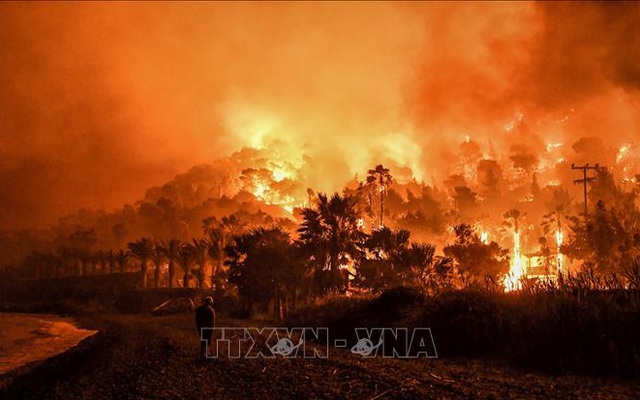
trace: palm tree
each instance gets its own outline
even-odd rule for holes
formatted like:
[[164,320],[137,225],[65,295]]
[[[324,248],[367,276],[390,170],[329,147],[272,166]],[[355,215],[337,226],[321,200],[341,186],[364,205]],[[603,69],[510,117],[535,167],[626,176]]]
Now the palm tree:
[[58,248],[57,252],[60,262],[61,276],[66,276],[75,275],[77,268],[75,249],[68,246],[63,245]]
[[442,263],[434,265],[435,246],[430,244],[414,242],[402,252],[396,261],[401,268],[410,271],[408,284],[426,289],[428,284],[436,288],[444,285],[448,274],[451,272],[450,264]]
[[167,242],[162,244],[162,248],[164,252],[165,256],[168,260],[169,280],[169,288],[173,288],[175,281],[175,266],[180,260],[180,250],[183,244],[177,239],[172,239]]
[[357,261],[362,253],[359,246],[364,240],[365,234],[359,230],[358,223],[359,216],[356,206],[356,198],[349,196],[341,196],[335,193],[329,200],[325,194],[319,194],[316,209],[308,208],[303,209],[303,222],[298,230],[300,243],[307,254],[317,277],[325,271],[329,271],[329,282],[322,286],[331,286],[345,289],[347,281],[340,274],[340,269],[350,263]]
[[166,260],[165,252],[161,242],[154,241],[152,251],[150,258],[154,265],[154,287],[156,288],[160,287],[160,270],[162,265]]
[[[517,209],[510,209],[510,210],[506,212],[503,216],[505,220],[505,225],[506,225],[511,228],[512,226],[514,233],[519,233],[519,224],[518,226],[520,215],[521,217],[521,212]],[[511,225],[510,219],[514,220],[513,221],[513,225]]]
[[100,269],[100,273],[104,274],[108,273],[109,261],[109,251],[99,250],[95,253],[95,258],[96,262]]
[[190,271],[191,267],[194,262],[194,255],[195,251],[194,247],[190,244],[186,243],[181,245],[178,251],[176,262],[182,269],[184,273],[183,278],[183,287],[189,287],[189,283]]
[[140,269],[141,277],[140,286],[143,288],[147,286],[147,282],[148,260],[152,257],[153,253],[153,241],[148,238],[144,237],[136,241],[128,243],[129,250],[132,256],[136,258],[140,261]]
[[114,250],[110,249],[107,254],[108,268],[108,272],[109,274],[113,274],[115,269],[115,264],[117,260],[117,256]]
[[370,186],[372,190],[377,187],[379,191],[380,195],[380,222],[379,227],[382,228],[383,226],[384,198],[384,193],[386,189],[392,182],[392,177],[390,174],[389,169],[380,164],[375,167],[376,168],[368,170],[368,175],[366,181],[368,186]]
[[297,292],[304,278],[305,266],[295,246],[291,242],[289,234],[279,227],[271,228],[261,227],[250,231],[234,239],[232,243],[224,249],[227,256],[226,264],[229,265],[229,281],[237,286],[240,295],[246,309],[250,309],[254,304],[260,304],[264,312],[271,307],[274,316],[281,318],[285,316],[289,305],[293,306]]
[[219,223],[216,217],[208,217],[202,220],[202,229],[206,237],[211,232],[219,229]]
[[361,263],[359,278],[365,285],[376,291],[380,291],[402,285],[415,285],[420,283],[425,270],[431,263],[435,249],[433,246],[410,242],[410,232],[406,230],[392,230],[386,227],[373,232],[366,241],[364,245],[368,252],[368,258]]
[[119,272],[122,273],[125,271],[128,261],[129,258],[129,254],[125,251],[121,249],[120,249],[116,255],[115,254],[115,259],[117,263],[119,268]]
[[221,275],[223,268],[223,263],[224,259],[223,254],[223,233],[221,229],[213,229],[208,232],[209,236],[206,240],[208,256],[215,261],[212,266],[211,279],[211,285],[214,291],[220,288]]
[[230,242],[232,238],[241,234],[246,231],[247,227],[247,223],[241,220],[234,214],[227,217],[223,217],[220,222],[219,226],[222,230],[223,234],[221,243],[221,247],[223,248],[227,245],[225,244]]
[[193,270],[195,277],[196,275],[198,288],[202,288],[204,284],[205,276],[205,272],[208,256],[209,245],[206,239],[193,239],[192,251],[193,257],[193,261],[197,268]]
[[88,265],[91,261],[91,251],[97,240],[96,234],[94,230],[81,230],[81,229],[72,233],[69,238],[73,248],[75,248],[77,256],[80,261],[81,265],[80,271],[82,275],[86,275]]

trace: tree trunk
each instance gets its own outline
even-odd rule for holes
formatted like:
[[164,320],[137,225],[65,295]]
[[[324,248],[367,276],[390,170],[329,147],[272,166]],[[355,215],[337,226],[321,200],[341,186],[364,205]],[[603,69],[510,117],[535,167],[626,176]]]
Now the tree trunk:
[[213,262],[211,268],[211,286],[212,292],[216,293],[215,292],[217,287],[216,282],[217,264],[218,263]]
[[187,288],[188,286],[189,288],[189,277],[188,272],[185,272],[184,276],[183,274],[183,287]]
[[197,287],[200,289],[202,289],[205,277],[205,265],[203,264],[201,265],[200,265],[197,271],[197,276],[196,274],[197,282]]
[[155,265],[154,276],[154,287],[157,288],[159,287],[160,273],[160,265],[158,264]]
[[170,261],[169,264],[169,288],[173,288],[175,277],[175,266],[173,261]]
[[140,279],[141,277],[140,284],[141,288],[146,288],[147,284],[147,272],[148,268],[146,260],[142,260],[144,261],[141,261],[141,270],[140,275],[141,273]]

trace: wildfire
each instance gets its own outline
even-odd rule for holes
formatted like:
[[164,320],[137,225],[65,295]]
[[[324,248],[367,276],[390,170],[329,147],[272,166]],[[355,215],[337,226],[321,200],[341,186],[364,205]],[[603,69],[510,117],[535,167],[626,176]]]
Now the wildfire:
[[555,237],[556,235],[557,255],[557,270],[559,274],[562,273],[563,267],[563,255],[560,250],[563,243],[564,237],[562,230],[559,227],[556,233]]
[[265,201],[267,200],[270,189],[269,185],[262,183],[256,183],[253,193],[256,198],[260,200]]
[[557,187],[561,185],[561,182],[557,179],[552,179],[553,180],[549,180],[547,183],[548,186],[552,186]]
[[273,170],[272,175],[273,179],[277,182],[279,182],[285,179],[293,177],[292,176],[292,174],[288,171],[282,168],[277,168]]
[[505,275],[503,282],[506,292],[508,292],[522,289],[522,279],[525,275],[524,264],[523,265],[520,249],[520,232],[515,231],[513,237],[514,246],[513,247],[513,256],[511,260],[509,273]]
[[546,151],[549,153],[558,148],[562,147],[564,143],[560,142],[551,142],[546,144]]
[[483,244],[487,245],[489,243],[488,234],[487,232],[483,230],[480,235],[480,239]]
[[620,163],[628,154],[630,150],[631,146],[628,144],[624,144],[626,145],[621,146],[616,157],[616,163]]
[[519,110],[513,120],[509,121],[508,123],[504,125],[503,129],[507,132],[512,132],[518,125],[522,123],[524,119],[524,114],[521,112]]
[[478,224],[475,229],[480,239],[481,243],[485,244],[485,245],[489,244],[489,236],[488,232],[484,226],[479,224]]

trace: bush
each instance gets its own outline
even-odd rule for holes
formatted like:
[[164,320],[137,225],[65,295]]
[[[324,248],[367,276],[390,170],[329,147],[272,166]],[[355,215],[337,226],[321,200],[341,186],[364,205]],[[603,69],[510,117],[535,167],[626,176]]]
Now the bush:
[[506,293],[474,289],[444,292],[435,296],[424,297],[408,288],[395,288],[374,299],[341,297],[320,305],[302,310],[287,322],[289,326],[328,326],[331,338],[347,339],[351,344],[356,342],[354,327],[431,327],[439,357],[464,356],[492,356],[506,359],[515,365],[540,369],[550,372],[574,372],[599,375],[614,375],[628,377],[640,377],[640,291],[624,290],[599,291],[595,290],[540,290],[516,293]]

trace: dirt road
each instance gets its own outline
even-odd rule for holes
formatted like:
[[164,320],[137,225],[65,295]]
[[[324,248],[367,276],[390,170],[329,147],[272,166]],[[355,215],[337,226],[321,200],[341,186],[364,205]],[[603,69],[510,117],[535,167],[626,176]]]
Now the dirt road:
[[[636,399],[640,397],[640,382],[620,380],[570,376],[554,376],[518,371],[496,363],[473,360],[425,359],[407,360],[375,358],[366,359],[347,350],[332,348],[328,359],[277,358],[273,359],[219,359],[196,362],[198,341],[190,315],[161,317],[113,316],[85,321],[86,328],[97,328],[101,332],[70,351],[24,371],[0,392],[0,397],[6,399],[108,399],[242,399],[246,398],[285,399],[424,399],[546,399],[553,398]],[[219,321],[220,325],[237,325],[241,321]]]

